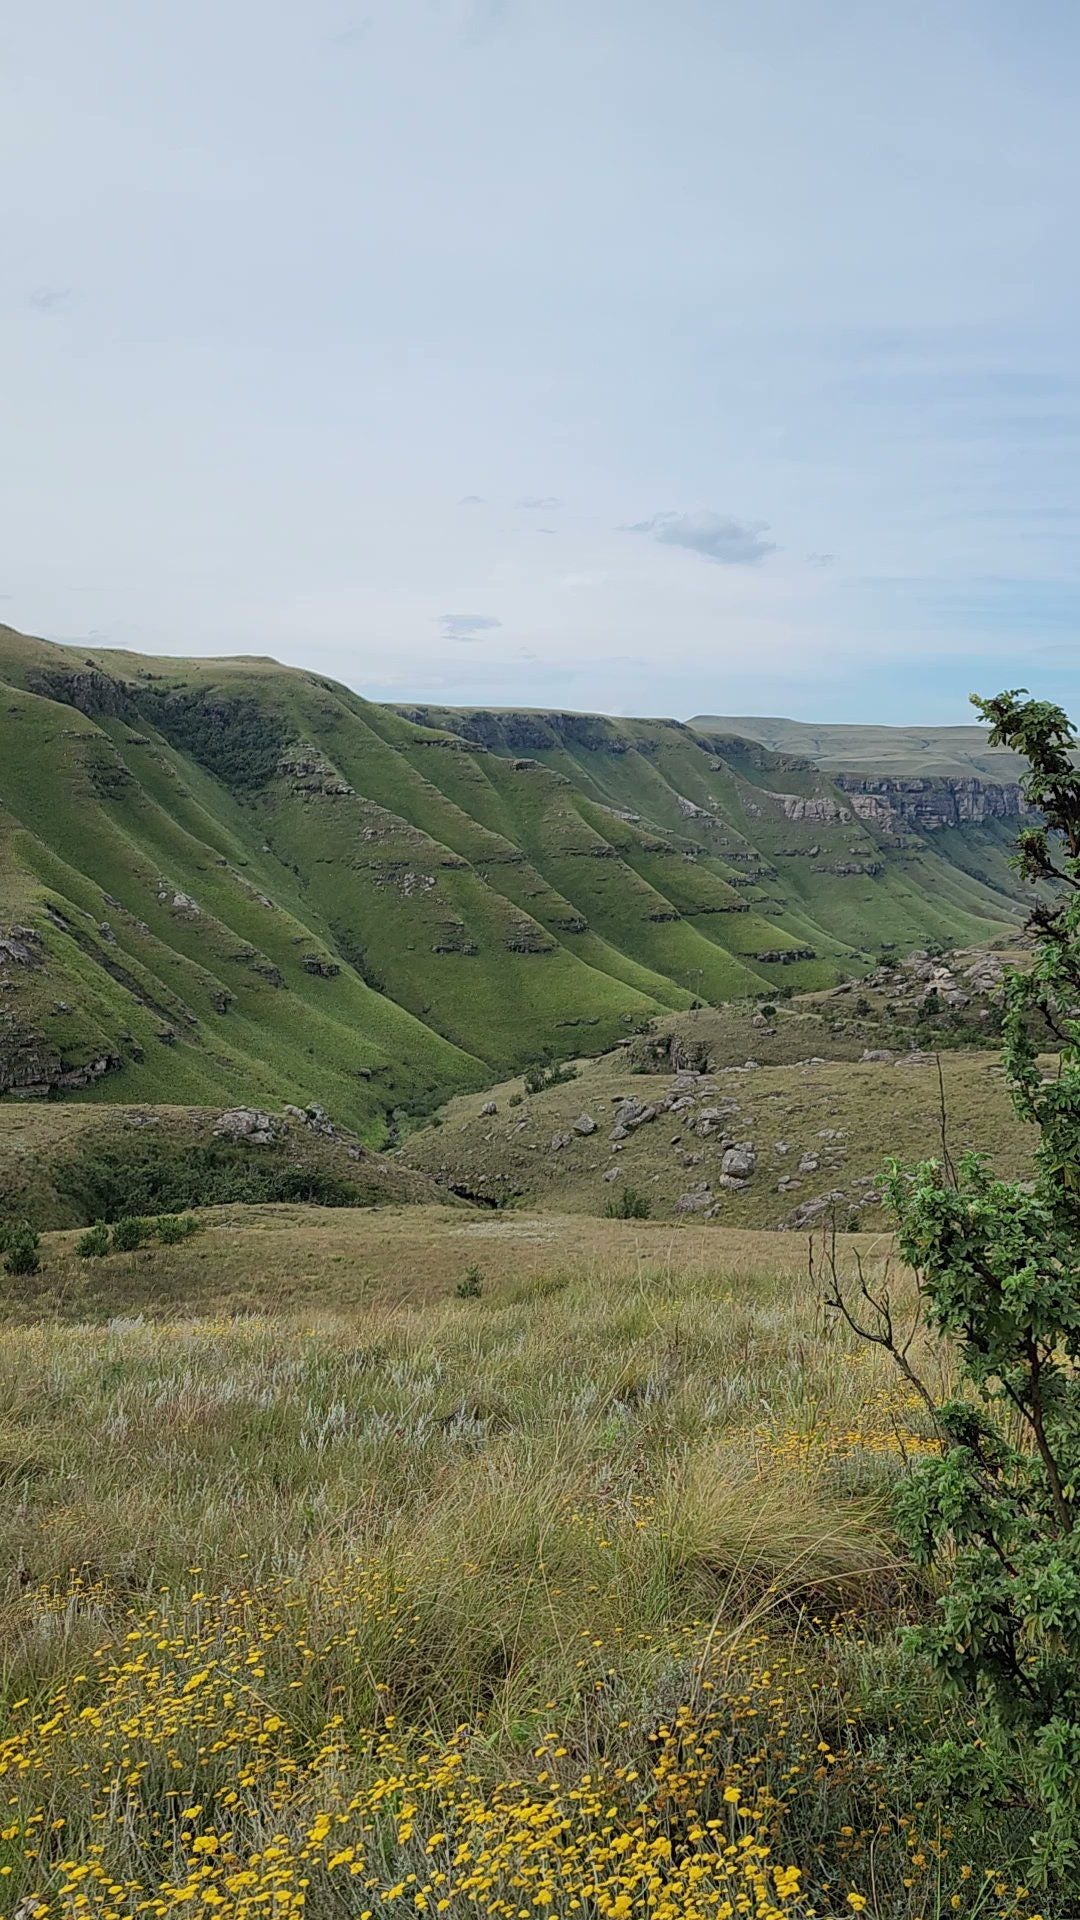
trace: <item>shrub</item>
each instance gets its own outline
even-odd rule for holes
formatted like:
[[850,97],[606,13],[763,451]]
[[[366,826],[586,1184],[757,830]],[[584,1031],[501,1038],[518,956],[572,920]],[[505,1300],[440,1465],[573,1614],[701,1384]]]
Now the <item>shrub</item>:
[[605,1217],[621,1219],[647,1219],[651,1217],[652,1205],[648,1197],[631,1187],[624,1187],[620,1195],[611,1199],[605,1208]]
[[463,1299],[476,1299],[481,1297],[483,1292],[483,1271],[478,1265],[474,1264],[467,1269],[465,1274],[458,1282],[455,1290],[458,1298]]
[[142,1246],[152,1231],[151,1222],[139,1216],[127,1215],[118,1220],[112,1228],[111,1241],[111,1248],[113,1252],[133,1251]]
[[110,1238],[108,1226],[102,1222],[87,1229],[77,1240],[75,1248],[76,1254],[82,1259],[101,1258],[109,1252]]
[[165,1138],[136,1139],[105,1142],[71,1160],[57,1173],[57,1187],[79,1208],[85,1218],[113,1223],[131,1215],[143,1217],[183,1213],[191,1208],[227,1204],[289,1203],[330,1206],[364,1205],[365,1194],[349,1181],[325,1170],[289,1165],[268,1146],[253,1150],[228,1141],[186,1143]]
[[[992,726],[990,745],[1010,747],[1030,762],[1020,785],[1039,823],[1021,830],[1017,866],[1043,893],[1028,922],[1035,948],[1030,970],[1007,975],[1002,1064],[1016,1111],[1039,1131],[1033,1182],[1000,1181],[977,1154],[953,1164],[943,1138],[942,1157],[908,1169],[892,1161],[883,1183],[904,1260],[915,1273],[925,1332],[949,1346],[960,1391],[942,1403],[909,1360],[915,1328],[899,1328],[887,1291],[839,1282],[834,1265],[827,1300],[859,1333],[890,1351],[934,1421],[941,1444],[906,1476],[897,1504],[897,1525],[915,1560],[937,1572],[937,1618],[917,1631],[917,1643],[939,1677],[970,1702],[967,1738],[941,1745],[927,1755],[935,1791],[989,1803],[1003,1788],[1029,1810],[1033,1830],[1027,1879],[1068,1899],[1080,1866],[1080,1551],[1080,1023],[1072,1012],[1080,1002],[1080,780],[1071,725],[1061,708],[1011,693],[975,703]],[[1059,1072],[1043,1081],[1036,1034],[1041,1023],[1058,1037]]]
[[532,1095],[553,1087],[573,1081],[578,1077],[578,1071],[575,1065],[544,1060],[533,1065],[526,1070],[524,1076],[525,1093]]
[[14,1276],[31,1275],[39,1271],[41,1264],[40,1249],[40,1238],[36,1231],[27,1224],[5,1230],[4,1238],[4,1267],[6,1272]]
[[151,1223],[153,1235],[162,1243],[168,1245],[177,1244],[202,1230],[202,1223],[194,1216],[189,1214],[181,1216],[170,1214],[163,1214]]

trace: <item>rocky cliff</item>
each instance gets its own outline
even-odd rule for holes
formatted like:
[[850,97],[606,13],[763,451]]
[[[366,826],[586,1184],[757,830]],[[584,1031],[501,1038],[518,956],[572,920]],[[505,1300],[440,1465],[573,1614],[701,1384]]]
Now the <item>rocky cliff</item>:
[[902,823],[928,830],[985,823],[994,820],[1018,818],[1028,810],[1018,782],[995,782],[972,776],[908,777],[873,778],[841,772],[833,777],[835,786],[850,796],[852,810],[860,819],[884,825]]

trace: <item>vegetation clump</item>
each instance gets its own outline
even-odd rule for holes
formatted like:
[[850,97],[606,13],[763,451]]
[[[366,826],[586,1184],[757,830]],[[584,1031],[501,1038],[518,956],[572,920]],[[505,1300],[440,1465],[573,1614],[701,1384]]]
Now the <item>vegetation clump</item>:
[[619,1195],[609,1200],[605,1208],[605,1217],[613,1219],[632,1220],[645,1220],[651,1218],[652,1206],[650,1198],[631,1186],[625,1186]]
[[[990,742],[1026,756],[1025,796],[1039,820],[1020,835],[1018,865],[1025,876],[1049,891],[1032,912],[1033,965],[1007,975],[1002,1067],[1017,1113],[1038,1131],[1033,1181],[1002,1180],[974,1153],[953,1162],[943,1135],[943,1154],[909,1169],[892,1161],[884,1185],[903,1256],[918,1278],[917,1321],[901,1331],[888,1293],[862,1282],[854,1291],[833,1277],[830,1301],[865,1337],[890,1351],[923,1401],[940,1440],[904,1482],[895,1507],[900,1533],[917,1563],[931,1570],[941,1585],[935,1618],[914,1636],[936,1675],[978,1709],[967,1737],[939,1742],[928,1752],[928,1773],[947,1804],[1006,1797],[1024,1810],[1031,1882],[1063,1898],[1080,1874],[1080,1265],[1080,781],[1072,727],[1061,708],[1011,692],[976,704],[992,728]],[[944,1400],[927,1388],[909,1358],[919,1319],[953,1359],[957,1390]],[[1041,1028],[1058,1038],[1057,1071],[1044,1075],[1033,1034]]]
[[4,1269],[10,1275],[19,1277],[34,1275],[41,1268],[40,1236],[30,1225],[23,1223],[0,1231],[0,1250],[3,1254]]
[[266,1147],[255,1153],[241,1145],[222,1141],[185,1144],[181,1150],[171,1141],[152,1138],[98,1144],[75,1156],[62,1170],[63,1187],[86,1218],[112,1223],[128,1216],[175,1215],[191,1209],[219,1205],[283,1203],[336,1207],[363,1204],[364,1195],[352,1182],[327,1168],[292,1164]]

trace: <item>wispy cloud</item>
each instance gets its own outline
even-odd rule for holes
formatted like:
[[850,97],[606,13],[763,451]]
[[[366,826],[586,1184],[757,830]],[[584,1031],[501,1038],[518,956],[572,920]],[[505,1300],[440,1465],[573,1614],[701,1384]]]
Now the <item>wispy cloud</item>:
[[483,497],[476,494],[468,494],[460,498],[458,504],[462,506],[476,506],[484,504]]
[[651,536],[660,543],[685,548],[715,562],[732,565],[754,565],[777,550],[775,542],[764,537],[769,532],[769,522],[757,520],[745,522],[707,510],[686,513],[664,512],[625,527],[624,531]]
[[58,286],[44,285],[37,288],[29,295],[28,304],[34,310],[42,314],[53,313],[67,306],[71,301],[73,290],[70,286]]
[[525,496],[516,503],[519,508],[532,511],[538,510],[551,511],[558,509],[561,503],[558,498],[551,496]]
[[445,638],[460,643],[469,643],[478,639],[482,634],[501,628],[502,623],[498,618],[484,614],[446,613],[438,617],[438,624]]

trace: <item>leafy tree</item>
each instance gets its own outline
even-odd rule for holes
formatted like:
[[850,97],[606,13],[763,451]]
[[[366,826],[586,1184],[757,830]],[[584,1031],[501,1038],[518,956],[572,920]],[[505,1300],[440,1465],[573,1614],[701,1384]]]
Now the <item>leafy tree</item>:
[[[917,1319],[901,1330],[887,1290],[841,1279],[833,1258],[827,1300],[860,1334],[889,1349],[927,1405],[942,1443],[904,1479],[897,1506],[898,1528],[917,1562],[935,1571],[939,1591],[935,1615],[916,1636],[941,1678],[979,1706],[969,1745],[945,1744],[933,1759],[954,1790],[1005,1788],[1031,1826],[1032,1879],[1046,1888],[1075,1887],[1080,1863],[1080,775],[1072,759],[1073,731],[1063,710],[1016,691],[973,702],[991,726],[990,744],[1011,747],[1030,762],[1021,786],[1036,818],[1021,831],[1016,866],[1042,890],[1028,921],[1034,948],[1031,967],[1008,974],[1002,1060],[1015,1110],[1038,1131],[1033,1182],[1002,1181],[974,1154],[953,1163],[943,1139],[942,1156],[909,1169],[891,1162],[883,1182],[904,1259],[917,1276]],[[921,1381],[910,1358],[920,1329],[951,1349],[955,1395],[941,1405]],[[1044,1077],[1037,1042],[1050,1031],[1059,1051],[1054,1073]]]

